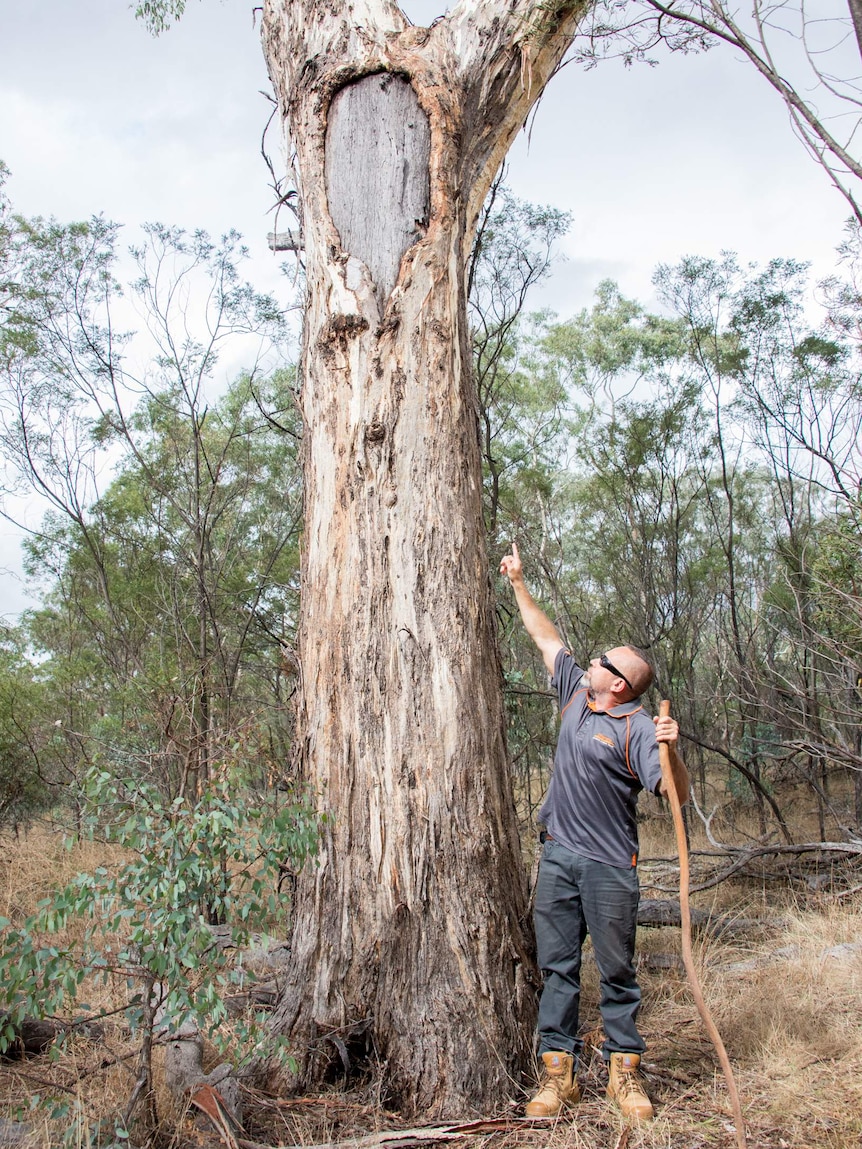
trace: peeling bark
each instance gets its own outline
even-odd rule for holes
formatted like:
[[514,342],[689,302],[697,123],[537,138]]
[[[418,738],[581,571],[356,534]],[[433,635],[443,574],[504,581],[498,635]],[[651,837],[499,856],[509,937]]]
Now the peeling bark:
[[536,6],[519,0],[464,3],[430,29],[412,27],[388,0],[269,0],[264,9],[263,45],[292,147],[302,200],[308,291],[302,365],[306,504],[300,649],[299,758],[327,817],[320,858],[298,880],[292,968],[274,1021],[298,1049],[297,1083],[307,1086],[324,1075],[332,1052],[350,1056],[350,1033],[367,1035],[385,1072],[390,1098],[406,1112],[445,1116],[486,1110],[506,1096],[530,1049],[536,982],[527,914],[527,894],[506,757],[504,717],[481,508],[481,465],[466,313],[465,269],[481,204],[504,154],[572,38],[583,3]]

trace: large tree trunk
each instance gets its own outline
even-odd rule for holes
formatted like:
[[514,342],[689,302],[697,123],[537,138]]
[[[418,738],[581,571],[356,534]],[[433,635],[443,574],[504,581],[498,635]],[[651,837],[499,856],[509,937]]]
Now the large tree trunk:
[[291,973],[275,1021],[297,1049],[300,1085],[320,1079],[332,1054],[350,1052],[352,1034],[365,1033],[384,1068],[389,1097],[405,1110],[447,1116],[486,1108],[507,1095],[529,1049],[535,998],[525,879],[507,765],[501,685],[481,509],[481,467],[465,301],[465,267],[479,210],[499,162],[572,37],[582,2],[534,7],[522,0],[464,3],[431,29],[413,28],[387,0],[270,0],[265,9],[262,40],[293,150],[302,203],[308,287],[303,356],[306,509],[300,637],[302,684],[298,731],[301,765],[326,815],[321,854],[298,881]]

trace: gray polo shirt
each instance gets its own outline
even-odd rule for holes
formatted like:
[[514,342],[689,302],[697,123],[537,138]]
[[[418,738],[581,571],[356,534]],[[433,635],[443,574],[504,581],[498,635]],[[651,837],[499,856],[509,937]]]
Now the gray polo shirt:
[[638,849],[636,817],[637,796],[643,788],[656,793],[662,779],[654,723],[644,711],[639,699],[626,702],[606,712],[597,710],[580,683],[583,671],[566,649],[557,653],[552,681],[560,700],[561,722],[553,772],[546,798],[537,818],[557,841],[586,858],[625,868],[636,866]]

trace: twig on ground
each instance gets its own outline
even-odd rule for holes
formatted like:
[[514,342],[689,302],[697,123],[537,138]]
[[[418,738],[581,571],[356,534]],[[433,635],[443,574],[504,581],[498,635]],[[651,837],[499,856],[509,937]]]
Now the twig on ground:
[[[486,1135],[498,1132],[507,1132],[530,1126],[529,1122],[502,1118],[476,1121],[452,1125],[440,1125],[383,1131],[358,1138],[349,1138],[339,1142],[330,1142],[311,1145],[296,1145],[293,1149],[408,1149],[412,1146],[434,1142],[460,1140],[473,1136]],[[257,1142],[238,1139],[239,1149],[272,1149]]]

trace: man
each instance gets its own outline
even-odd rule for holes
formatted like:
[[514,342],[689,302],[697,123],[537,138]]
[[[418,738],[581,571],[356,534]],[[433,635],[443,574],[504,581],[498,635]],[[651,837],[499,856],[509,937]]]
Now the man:
[[638,902],[636,800],[641,789],[663,794],[658,743],[668,743],[673,778],[682,804],[689,800],[688,774],[676,751],[678,728],[673,718],[649,719],[638,700],[653,680],[653,671],[647,656],[635,647],[619,646],[592,660],[584,672],[564,646],[554,625],[535,603],[525,585],[516,544],[501,561],[500,571],[510,579],[523,624],[541,653],[560,699],[561,722],[553,774],[539,817],[545,842],[535,897],[535,923],[538,957],[544,978],[537,1027],[545,1080],[526,1108],[527,1117],[552,1117],[581,1098],[574,1072],[582,1043],[578,1035],[581,949],[589,932],[601,981],[600,1009],[605,1035],[603,1054],[609,1070],[608,1092],[626,1117],[648,1119],[654,1111],[640,1079],[639,1064],[645,1045],[635,1025],[641,997],[633,964]]

